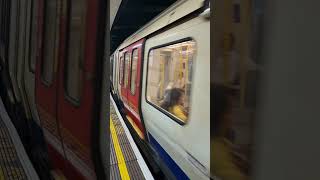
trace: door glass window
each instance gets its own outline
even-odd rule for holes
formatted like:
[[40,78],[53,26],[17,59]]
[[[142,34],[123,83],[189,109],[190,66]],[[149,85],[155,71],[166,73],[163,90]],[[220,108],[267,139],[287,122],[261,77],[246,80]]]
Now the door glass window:
[[129,53],[126,52],[125,55],[125,66],[124,81],[124,87],[126,88],[128,87],[129,77],[129,71],[130,61],[130,57]]
[[133,54],[132,52],[132,57],[131,72],[130,84],[130,88],[131,94],[135,94],[136,82],[137,71],[138,55],[138,49],[134,49]]
[[123,61],[124,59],[122,55],[120,58],[120,62],[119,66],[120,64],[120,69],[119,74],[120,82],[119,80],[120,85],[123,85],[123,81],[124,77],[123,79],[124,71],[124,66],[123,68],[124,62]]
[[190,100],[192,80],[192,72],[195,54],[195,42],[190,40],[190,41],[183,42],[162,47],[161,48],[153,49],[149,52],[148,64],[147,85],[147,100],[163,112],[177,120],[182,123],[187,123],[190,111]]
[[56,58],[58,47],[58,26],[57,1],[53,0],[47,0],[46,2],[45,0],[44,21],[44,36],[43,43],[44,41],[43,52],[43,57],[41,73],[42,78],[45,83],[49,85],[51,84],[53,80],[54,68],[54,63]]
[[69,20],[68,44],[67,66],[66,89],[67,95],[74,100],[78,102],[80,101],[80,96],[82,84],[81,81],[81,70],[83,65],[84,57],[84,36],[85,28],[86,0],[72,0],[71,6],[70,11],[71,9]]

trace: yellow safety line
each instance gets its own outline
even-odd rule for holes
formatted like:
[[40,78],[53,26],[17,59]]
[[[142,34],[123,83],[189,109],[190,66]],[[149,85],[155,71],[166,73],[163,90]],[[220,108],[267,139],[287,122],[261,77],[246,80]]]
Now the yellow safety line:
[[133,127],[141,139],[144,139],[144,135],[141,131],[140,129],[135,123],[129,116],[126,116],[130,123]]
[[111,116],[110,119],[110,128],[112,139],[114,146],[115,151],[117,158],[118,166],[120,174],[122,180],[130,180],[130,178],[124,157],[122,152],[120,146],[116,132]]

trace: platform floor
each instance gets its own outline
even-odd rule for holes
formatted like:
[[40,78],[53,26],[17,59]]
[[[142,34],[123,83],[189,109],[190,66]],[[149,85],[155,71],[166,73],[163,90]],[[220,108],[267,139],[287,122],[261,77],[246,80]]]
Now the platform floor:
[[150,171],[138,149],[127,127],[118,110],[114,101],[110,95],[111,102],[110,105],[110,136],[111,140],[110,147],[111,150],[110,155],[110,179],[115,180],[125,180],[134,179],[141,180],[145,179],[149,180],[153,180],[153,177]]
[[2,100],[0,98],[0,180],[39,180],[38,176],[26,152],[25,151],[17,132],[8,115],[3,104]]

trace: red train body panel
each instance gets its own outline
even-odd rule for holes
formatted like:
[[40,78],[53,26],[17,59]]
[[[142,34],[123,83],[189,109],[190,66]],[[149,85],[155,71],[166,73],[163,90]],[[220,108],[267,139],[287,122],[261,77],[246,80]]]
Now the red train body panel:
[[44,45],[46,41],[44,38],[44,14],[45,10],[44,5],[44,0],[39,0],[39,39],[38,56],[36,68],[36,101],[42,126],[48,146],[50,159],[52,159],[54,167],[60,169],[67,178],[74,179],[95,179],[96,177],[94,166],[92,159],[92,144],[98,142],[92,142],[92,124],[95,105],[94,99],[95,97],[95,82],[94,82],[96,70],[96,52],[98,24],[99,0],[85,0],[86,14],[84,20],[85,24],[84,29],[81,33],[83,48],[83,58],[79,65],[80,96],[79,100],[75,100],[68,96],[66,90],[67,86],[66,71],[68,63],[68,49],[70,33],[70,12],[71,7],[66,7],[75,2],[58,1],[60,11],[58,19],[59,19],[58,35],[59,43],[57,47],[56,58],[54,62],[53,79],[50,84],[44,82],[42,76],[44,56],[43,58]]
[[[121,98],[124,104],[126,113],[133,121],[138,128],[143,134],[145,132],[142,121],[140,116],[140,112],[141,113],[139,109],[141,93],[140,95],[140,88],[141,84],[140,83],[142,76],[141,72],[143,56],[143,47],[145,40],[146,39],[142,39],[138,41],[125,48],[119,53],[120,55],[118,60],[121,65],[122,63],[122,68],[124,68],[124,71],[131,72],[131,69],[133,65],[133,61],[136,61],[136,74],[130,73],[128,74],[128,78],[127,87],[125,84],[125,77],[122,78],[121,87]],[[125,56],[127,52],[130,56],[129,61],[125,57]],[[130,88],[132,87],[132,83],[135,83],[134,88]],[[135,80],[132,81],[133,76],[135,76]],[[128,64],[128,66],[126,66],[126,65],[126,60]],[[133,54],[136,52],[137,50],[137,54]],[[134,55],[137,58],[133,58]],[[125,60],[122,62],[120,61]]]

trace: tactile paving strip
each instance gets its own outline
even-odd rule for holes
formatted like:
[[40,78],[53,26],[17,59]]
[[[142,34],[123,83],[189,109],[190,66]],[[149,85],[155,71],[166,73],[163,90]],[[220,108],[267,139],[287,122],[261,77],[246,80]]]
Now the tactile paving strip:
[[[118,118],[114,108],[112,104],[110,104],[110,113],[111,119],[115,127],[117,136],[119,140],[120,147],[123,154],[130,178],[131,179],[143,180],[145,178],[142,172],[136,157],[133,151],[129,141],[126,135],[121,123]],[[119,173],[119,168],[117,165],[117,158],[112,139],[110,145],[111,150],[110,157],[110,179],[113,180],[121,180],[120,171]]]
[[27,176],[24,170],[13,143],[10,135],[7,128],[4,123],[0,116],[0,167],[1,165],[0,174],[0,179],[13,180],[21,179],[22,180],[27,179]]
[[110,180],[120,180],[121,178],[118,166],[117,164],[114,164],[110,166]]

